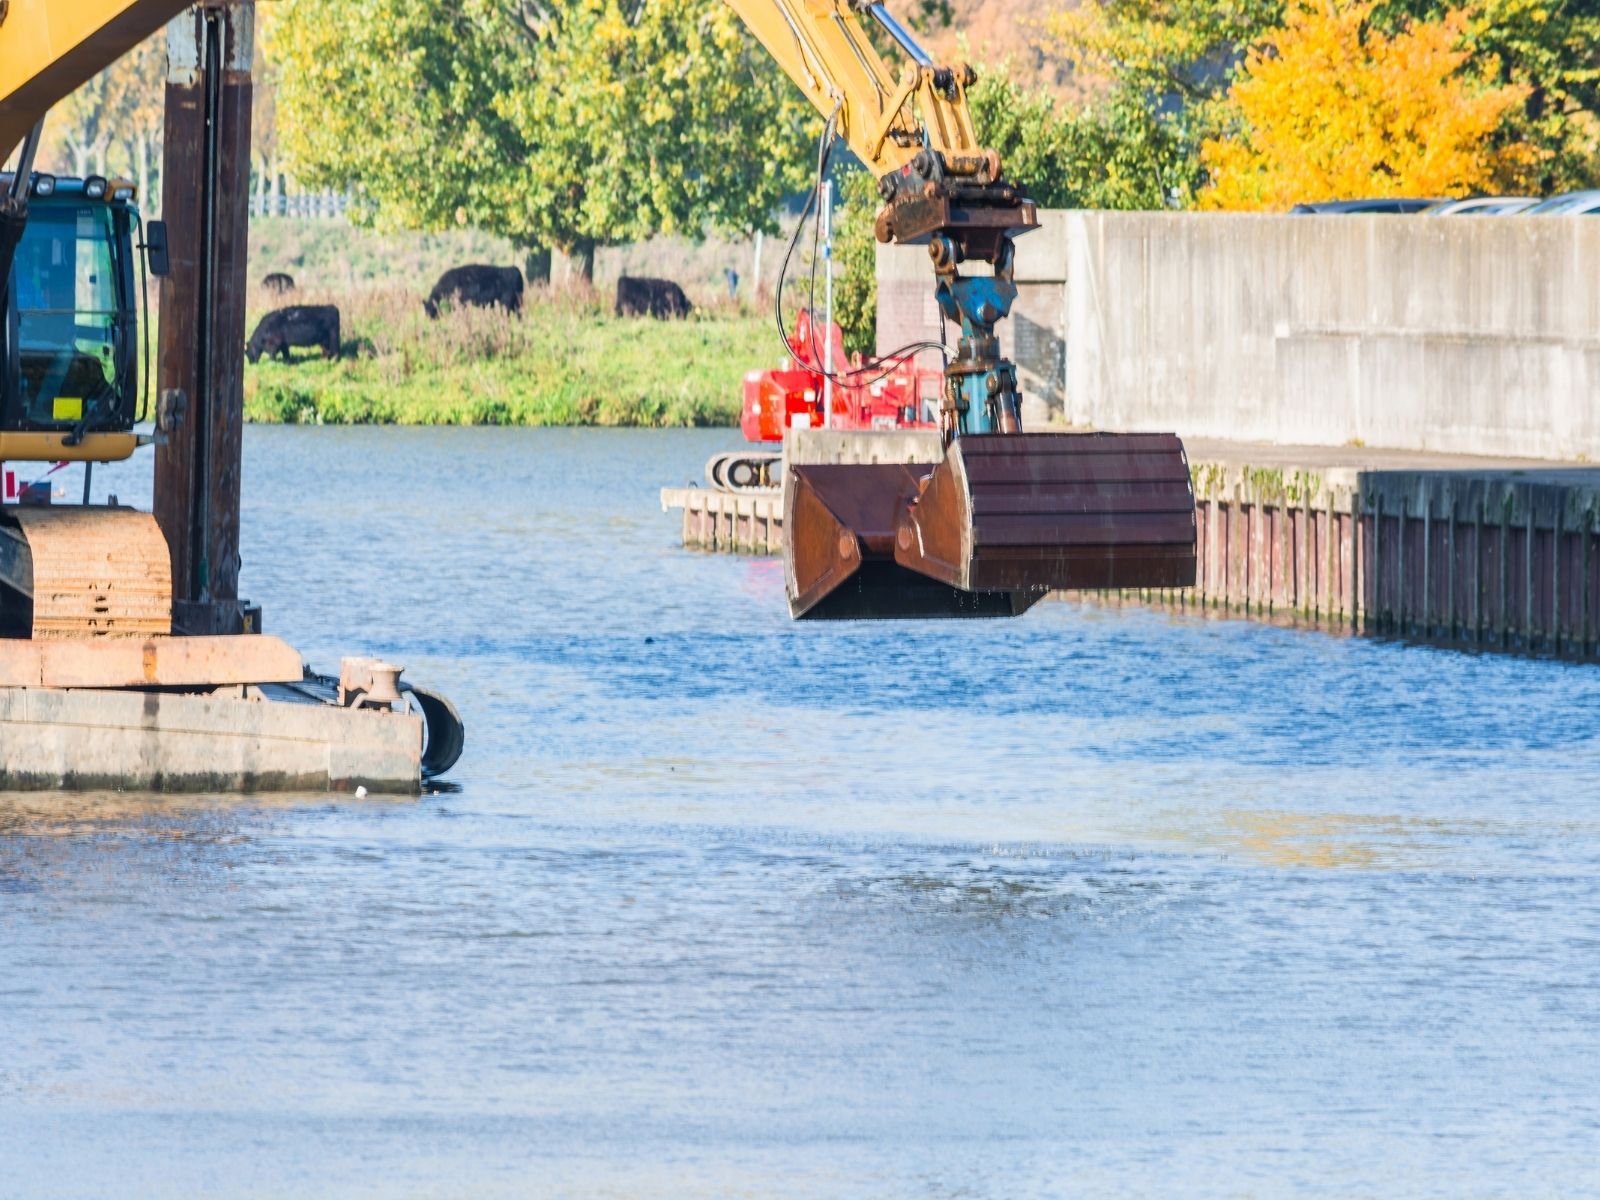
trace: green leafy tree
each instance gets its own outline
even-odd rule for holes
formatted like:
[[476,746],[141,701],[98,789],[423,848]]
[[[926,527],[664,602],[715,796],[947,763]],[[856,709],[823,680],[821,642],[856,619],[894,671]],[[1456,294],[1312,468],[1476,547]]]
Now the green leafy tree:
[[[1501,84],[1525,88],[1525,99],[1504,121],[1497,145],[1528,144],[1538,152],[1518,181],[1522,189],[1538,194],[1600,185],[1600,5],[1591,0],[1480,0],[1470,7],[1469,35],[1474,63]],[[1451,7],[1442,0],[1392,0],[1378,9],[1378,22],[1390,32],[1408,20],[1438,21]]]
[[[1200,146],[1226,136],[1232,113],[1224,97],[1238,75],[1248,49],[1285,21],[1285,0],[1087,0],[1081,6],[1055,14],[1046,23],[1045,49],[1083,80],[1098,84],[1099,95],[1089,103],[1087,135],[1116,161],[1124,178],[1147,146],[1160,170],[1166,197],[1192,202],[1205,178],[1200,166]],[[1590,186],[1600,180],[1600,53],[1600,7],[1591,0],[1480,0],[1471,7],[1469,70],[1526,89],[1520,108],[1501,125],[1496,145],[1532,147],[1521,185],[1536,192]],[[1439,21],[1452,6],[1448,0],[1386,0],[1373,8],[1372,27],[1391,35],[1414,20]],[[1329,0],[1330,13],[1347,5]]]
[[1282,16],[1282,0],[1087,0],[1081,7],[1056,13],[1046,21],[1046,50],[1062,58],[1075,75],[1090,82],[1090,98],[1072,118],[1074,155],[1085,201],[1095,207],[1152,208],[1189,203],[1205,180],[1200,161],[1200,145],[1218,133],[1225,117],[1221,100],[1247,47]]
[[1131,89],[1115,89],[1097,101],[1066,109],[1047,89],[1025,89],[1001,70],[988,70],[969,94],[976,128],[982,142],[1000,153],[1007,175],[1041,206],[1122,209],[1158,208],[1192,192],[1199,182],[1198,164],[1175,128]]
[[835,213],[834,250],[838,272],[834,292],[834,316],[842,330],[846,351],[870,354],[875,351],[876,329],[876,250],[875,219],[881,202],[872,173],[858,167],[844,176]]
[[811,110],[720,0],[569,0],[542,6],[520,0],[357,0],[333,6],[318,0],[288,0],[276,34],[284,66],[279,108],[280,135],[301,179],[315,186],[355,187],[366,197],[368,218],[381,225],[426,228],[465,223],[507,236],[522,247],[557,246],[590,275],[595,247],[672,231],[696,236],[710,226],[732,231],[773,230],[778,200],[805,182]]

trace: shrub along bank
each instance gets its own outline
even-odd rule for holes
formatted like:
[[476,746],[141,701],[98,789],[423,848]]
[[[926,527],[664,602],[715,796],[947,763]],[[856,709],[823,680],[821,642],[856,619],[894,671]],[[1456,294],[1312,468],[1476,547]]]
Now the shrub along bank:
[[732,425],[738,421],[741,379],[746,370],[775,362],[779,352],[769,317],[737,310],[701,311],[683,322],[613,317],[594,295],[532,291],[520,318],[495,310],[448,311],[437,322],[426,319],[418,296],[405,290],[371,290],[342,295],[306,293],[279,299],[261,295],[251,297],[250,328],[265,310],[281,303],[333,303],[341,307],[343,352],[340,361],[323,361],[314,350],[296,350],[292,363],[263,360],[245,369],[245,417],[249,421],[276,423],[675,426]]

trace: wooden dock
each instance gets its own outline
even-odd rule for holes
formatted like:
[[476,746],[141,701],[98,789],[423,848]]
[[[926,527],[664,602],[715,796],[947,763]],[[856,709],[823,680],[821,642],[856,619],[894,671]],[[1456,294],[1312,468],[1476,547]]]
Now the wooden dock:
[[[1369,450],[1232,444],[1199,440],[1188,443],[1197,504],[1198,579],[1195,588],[1133,593],[1083,593],[1084,597],[1301,623],[1365,634],[1393,635],[1467,646],[1585,658],[1600,657],[1600,468],[1529,460],[1492,460]],[[723,553],[774,554],[782,552],[782,498],[779,492],[737,495],[698,488],[666,488],[660,493],[663,509],[682,509],[683,545]]]
[[670,487],[661,489],[660,500],[663,511],[682,510],[682,542],[685,547],[727,553],[774,555],[782,553],[782,494],[779,490],[745,493],[732,493],[697,487]]

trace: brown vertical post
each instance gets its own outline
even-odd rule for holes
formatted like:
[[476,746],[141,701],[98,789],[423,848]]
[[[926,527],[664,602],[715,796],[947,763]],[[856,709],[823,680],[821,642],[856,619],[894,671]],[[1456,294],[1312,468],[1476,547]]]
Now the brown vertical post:
[[238,632],[246,626],[238,591],[244,337],[251,104],[252,0],[200,3],[169,23],[162,206],[169,231],[171,270],[160,286],[161,322],[157,374],[159,394],[182,392],[184,415],[156,452],[153,508],[172,553],[174,624],[182,633],[203,634]]
[[1421,593],[1419,607],[1421,622],[1421,634],[1425,639],[1433,635],[1433,623],[1432,590],[1434,579],[1431,569],[1432,547],[1432,491],[1426,478],[1421,488],[1423,500],[1421,562]]
[[1446,594],[1448,629],[1448,637],[1453,641],[1458,638],[1457,571],[1457,508],[1453,485],[1445,484],[1445,502],[1448,513],[1448,521],[1446,549]]
[[1558,493],[1555,498],[1555,511],[1551,555],[1551,624],[1547,641],[1555,654],[1561,654],[1563,634],[1561,592],[1562,581],[1561,570],[1564,536],[1564,521],[1566,497]]
[[1349,581],[1351,606],[1350,615],[1352,631],[1358,634],[1361,630],[1366,610],[1363,589],[1367,573],[1367,554],[1363,531],[1363,517],[1359,474],[1351,492],[1350,533],[1350,560]]
[[1370,610],[1374,617],[1368,622],[1369,631],[1375,626],[1380,630],[1384,629],[1385,612],[1382,588],[1383,576],[1383,552],[1382,529],[1383,522],[1382,493],[1375,490],[1373,501],[1372,536],[1372,556],[1371,565],[1367,573],[1371,581],[1372,604]]
[[1593,586],[1591,564],[1591,548],[1595,513],[1592,505],[1585,510],[1581,530],[1581,563],[1580,574],[1581,584],[1579,600],[1581,613],[1580,654],[1587,657],[1592,651],[1592,625],[1591,621]]
[[1474,568],[1472,574],[1473,591],[1472,600],[1472,619],[1475,642],[1482,643],[1484,635],[1483,610],[1483,599],[1486,589],[1484,570],[1483,537],[1486,513],[1486,496],[1480,495],[1476,516],[1474,538]]

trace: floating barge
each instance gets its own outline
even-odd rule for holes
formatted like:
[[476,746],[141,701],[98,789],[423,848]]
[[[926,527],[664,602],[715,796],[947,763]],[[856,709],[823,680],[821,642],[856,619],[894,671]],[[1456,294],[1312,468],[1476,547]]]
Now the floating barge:
[[400,682],[400,669],[374,659],[346,658],[338,679],[310,674],[296,651],[276,636],[249,634],[229,636],[69,639],[0,639],[0,790],[123,789],[176,792],[351,791],[415,794],[424,778],[448,769],[462,749],[460,718],[443,698]]
[[[1600,468],[1532,460],[1490,459],[1375,450],[1242,444],[1195,439],[1187,443],[1196,498],[1198,572],[1195,588],[1129,593],[1084,593],[1084,598],[1231,614],[1364,634],[1400,636],[1465,646],[1589,659],[1600,655]],[[665,488],[660,495],[663,510],[681,509],[684,546],[722,553],[773,554],[782,552],[782,494],[735,494],[703,488]],[[785,444],[786,462],[938,461],[937,435],[802,431]]]

